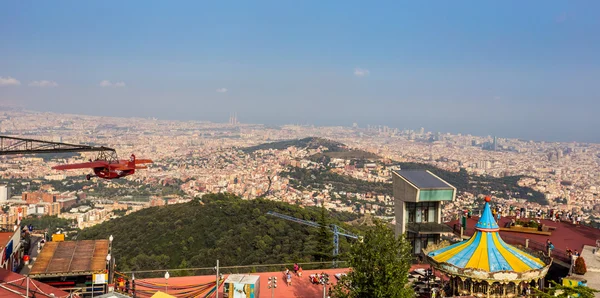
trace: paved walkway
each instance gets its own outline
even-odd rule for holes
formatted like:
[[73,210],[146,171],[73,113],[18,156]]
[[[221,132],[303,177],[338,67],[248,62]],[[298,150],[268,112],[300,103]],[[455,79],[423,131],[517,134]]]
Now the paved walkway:
[[[31,236],[31,241],[30,250],[28,254],[30,257],[30,264],[34,264],[33,263],[34,258],[37,258],[38,252],[38,244],[42,238],[34,236]],[[28,275],[31,269],[28,265],[23,265],[19,272],[22,275]]]
[[594,253],[596,248],[595,246],[588,246],[586,245],[582,251],[581,254],[586,264],[587,270],[589,272],[595,272],[600,273],[600,253],[596,252],[597,253]]

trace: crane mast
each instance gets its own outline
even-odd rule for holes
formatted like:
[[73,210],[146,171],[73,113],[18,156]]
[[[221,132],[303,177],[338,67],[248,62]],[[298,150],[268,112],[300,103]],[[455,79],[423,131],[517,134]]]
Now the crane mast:
[[[334,266],[336,265],[335,261],[335,257],[339,254],[339,235],[354,239],[359,239],[359,236],[352,233],[334,224],[330,224],[327,228],[333,232],[333,247]],[[322,225],[318,223],[311,221],[300,219],[290,216],[270,211],[267,214],[283,219],[294,222],[310,226],[316,228],[322,227]]]

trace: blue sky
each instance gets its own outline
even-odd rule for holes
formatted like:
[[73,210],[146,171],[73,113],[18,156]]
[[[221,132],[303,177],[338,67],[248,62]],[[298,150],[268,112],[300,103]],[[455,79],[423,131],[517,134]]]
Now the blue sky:
[[600,2],[596,1],[280,1],[1,1],[0,9],[0,103],[14,103],[37,110],[98,115],[156,117],[164,119],[227,121],[230,112],[237,112],[239,121],[270,124],[303,123],[322,125],[380,124],[395,127],[447,132],[547,140],[600,142],[600,117],[596,117],[600,103]]

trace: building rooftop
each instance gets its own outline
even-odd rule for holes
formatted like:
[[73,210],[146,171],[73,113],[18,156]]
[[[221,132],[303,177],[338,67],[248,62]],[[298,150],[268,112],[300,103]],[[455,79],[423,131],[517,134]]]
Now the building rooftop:
[[33,295],[33,297],[52,297],[51,294],[55,297],[68,297],[69,293],[63,291],[38,281],[32,279],[28,279],[24,276],[5,269],[0,268],[0,282],[3,286],[0,289],[0,297],[7,298],[13,298],[11,297],[20,298],[25,297],[27,290],[27,284],[29,284],[29,295]]
[[[567,249],[582,251],[584,245],[596,246],[596,240],[600,240],[600,229],[593,228],[588,226],[579,225],[575,225],[569,222],[562,222],[560,221],[554,222],[550,220],[535,219],[545,225],[553,228],[551,236],[532,234],[528,234],[503,230],[499,232],[504,240],[512,244],[524,245],[526,239],[530,239],[530,247],[535,241],[535,244],[541,244],[544,250],[547,238],[555,245],[555,250],[559,250],[563,251]],[[467,228],[464,233],[466,235],[471,235],[475,232],[474,228],[479,219],[478,217],[467,218]],[[498,224],[502,227],[516,217],[502,217]],[[452,227],[458,224],[460,220],[454,220],[446,224]],[[521,218],[520,221],[528,221],[530,220]]]
[[64,275],[74,275],[89,274],[106,269],[106,257],[108,254],[109,240],[86,240],[83,241],[47,242],[35,261],[31,270],[29,276],[36,277]]
[[453,187],[427,170],[400,170],[396,171],[393,171],[421,190],[422,189],[453,189]]
[[[258,298],[267,298],[271,297],[271,289],[268,288],[268,277],[277,277],[278,281],[277,288],[274,289],[274,297],[297,298],[307,298],[322,297],[323,286],[318,284],[311,283],[309,279],[310,274],[324,273],[329,274],[331,286],[335,285],[337,281],[335,274],[348,272],[349,268],[340,268],[336,269],[314,270],[303,270],[303,274],[301,278],[293,274],[291,286],[286,285],[284,277],[284,272],[276,272],[248,273],[248,274],[260,277],[260,294]],[[202,284],[215,281],[215,275],[204,275],[202,276],[172,277],[168,279],[168,287],[175,286]],[[142,287],[136,287],[136,291],[141,290],[137,296],[142,298],[149,297],[158,290],[164,291],[164,288],[156,289],[150,289]],[[166,284],[165,278],[151,278],[149,279],[142,279],[142,281],[160,284]],[[429,268],[429,265],[412,265],[411,270],[419,268]],[[223,297],[223,286],[219,286],[219,297]],[[169,289],[168,293],[176,296],[176,291]],[[225,275],[223,280],[227,280],[230,275]]]
[[15,232],[0,232],[0,248],[2,248],[7,245],[11,238],[14,236]]

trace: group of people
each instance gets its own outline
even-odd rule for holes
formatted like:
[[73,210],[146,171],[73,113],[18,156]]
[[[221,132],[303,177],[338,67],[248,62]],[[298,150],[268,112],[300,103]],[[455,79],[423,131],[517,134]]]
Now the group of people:
[[[286,282],[288,286],[292,284],[292,274],[288,268],[285,268],[284,275]],[[293,268],[294,274],[301,278],[302,275],[302,267],[300,267],[296,262],[293,266]]]
[[573,256],[578,257],[580,256],[580,254],[577,250],[573,251],[567,247],[566,250],[566,252],[569,258],[572,258]]
[[328,274],[323,272],[324,273],[318,274],[311,274],[309,277],[311,283],[316,284],[323,284],[328,283],[329,279],[329,275]]

